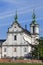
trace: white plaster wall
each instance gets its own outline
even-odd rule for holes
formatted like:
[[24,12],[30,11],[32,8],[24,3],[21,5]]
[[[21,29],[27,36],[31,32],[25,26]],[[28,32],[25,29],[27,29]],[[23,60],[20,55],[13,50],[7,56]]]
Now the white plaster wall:
[[[6,54],[6,52],[4,52],[4,48],[8,48],[5,46],[3,46],[2,49],[2,56],[3,58],[5,53]],[[7,56],[8,55],[6,55],[6,56]]]
[[12,34],[9,34],[8,37],[8,45],[12,45],[12,41],[13,37],[12,39]]
[[[15,46],[12,47],[13,51],[12,49],[12,55],[13,57],[17,57],[17,47]],[[14,48],[16,48],[16,52],[14,52]]]
[[39,35],[35,35],[35,39],[39,39]]
[[30,45],[31,43],[31,37],[28,35],[24,33],[23,36],[24,40],[28,42]]
[[0,57],[1,59],[1,55],[0,53]]
[[[23,41],[22,37],[23,38],[21,34],[19,33],[16,34],[16,33],[12,34],[9,34],[8,39],[8,45],[13,45],[11,44],[16,45],[17,44],[19,45],[24,42],[21,41]],[[16,35],[17,36],[17,40],[14,40],[14,36]]]
[[[23,30],[16,25],[18,27],[14,28],[15,25],[14,24],[12,28],[9,29],[9,32],[14,32],[14,33],[8,33],[8,37],[7,37],[7,40],[6,40],[7,42],[6,43],[7,45],[29,45],[28,42],[31,43],[31,38],[30,35],[28,35],[24,32],[24,33],[22,32],[22,33],[15,33],[15,31],[18,32],[18,31],[22,31]],[[31,50],[30,46],[28,46],[28,47],[26,46],[27,50],[26,52],[24,52],[24,48],[25,48],[25,46],[4,46],[2,47],[2,56],[4,56],[5,53],[7,57],[9,56],[9,57],[16,57],[17,55],[19,58],[20,56],[24,56],[25,54],[29,53]],[[14,35],[17,35],[17,40],[14,40]],[[6,47],[7,48],[7,51],[6,52],[4,52],[4,48]],[[16,50],[16,52],[14,52],[14,49],[16,47],[17,50]],[[26,41],[28,41],[27,43]],[[25,38],[25,41],[24,38]],[[15,29],[17,29],[15,30]],[[5,44],[5,43],[4,43]]]
[[32,49],[31,50],[31,46],[28,46],[28,53],[30,53]]
[[33,27],[30,27],[30,32],[33,33]]
[[[14,32],[23,30],[17,25],[19,24],[14,23],[16,24],[12,24],[14,25],[10,28],[9,27],[9,32],[13,32],[12,31]],[[16,27],[16,28],[15,29],[15,27]]]
[[1,53],[1,46],[0,48],[0,55]]
[[20,57],[20,47],[17,47],[17,56]]
[[35,33],[38,33],[39,35],[39,28],[37,27],[35,27]]
[[[5,53],[7,57],[9,56],[10,57],[16,57],[19,56],[17,57],[23,56],[28,53],[29,53],[31,49],[29,49],[31,48],[26,46],[27,50],[27,52],[24,52],[24,50],[25,46],[16,46],[18,47],[14,46],[13,47],[11,46],[7,46],[7,48],[6,46],[7,50],[8,51],[4,52],[4,48],[6,47],[2,47],[2,55],[3,57]],[[31,39],[30,41],[31,37],[25,34],[25,36],[24,33],[22,34],[19,33],[15,35],[17,35],[17,40],[14,40],[14,36],[15,34],[12,35],[12,34],[9,35],[8,40],[8,45],[22,45],[29,44],[25,41],[29,41],[27,42],[31,43]],[[24,40],[23,36],[24,38],[24,36],[29,39],[30,40]],[[15,53],[14,51],[14,47],[16,47],[17,51]],[[25,42],[25,43],[24,44],[24,42]]]
[[0,57],[1,59],[1,54],[2,50],[1,52],[1,46],[0,49]]
[[7,51],[6,53],[8,57],[12,57],[12,51],[13,53],[12,47],[8,47],[7,50]]

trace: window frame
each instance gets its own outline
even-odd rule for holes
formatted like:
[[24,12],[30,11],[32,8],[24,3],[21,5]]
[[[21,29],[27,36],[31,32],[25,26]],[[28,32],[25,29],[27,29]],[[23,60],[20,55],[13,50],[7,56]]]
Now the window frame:
[[16,50],[18,49],[14,48],[14,52],[18,51]]
[[4,54],[4,58],[6,58],[6,54]]
[[6,48],[4,48],[4,52],[6,52]]
[[24,52],[27,52],[27,48],[24,48]]
[[17,40],[17,36],[15,34],[14,36],[14,40]]

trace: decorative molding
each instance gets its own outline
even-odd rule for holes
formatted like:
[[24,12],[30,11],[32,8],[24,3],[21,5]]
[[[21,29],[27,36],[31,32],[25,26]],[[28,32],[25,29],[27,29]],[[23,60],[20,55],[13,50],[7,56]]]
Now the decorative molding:
[[2,45],[2,47],[5,46],[31,46],[29,45]]

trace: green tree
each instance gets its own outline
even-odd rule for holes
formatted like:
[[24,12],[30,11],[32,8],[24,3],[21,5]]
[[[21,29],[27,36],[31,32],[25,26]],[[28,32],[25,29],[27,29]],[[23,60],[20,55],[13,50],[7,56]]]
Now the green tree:
[[42,36],[39,40],[39,53],[40,59],[43,59],[43,40]]
[[33,46],[34,50],[32,52],[32,58],[35,59],[39,59],[39,54],[38,45],[35,45]]
[[43,38],[42,37],[38,40],[39,42],[39,44],[35,46],[34,44],[34,50],[32,52],[33,58],[36,59],[42,59],[43,61]]

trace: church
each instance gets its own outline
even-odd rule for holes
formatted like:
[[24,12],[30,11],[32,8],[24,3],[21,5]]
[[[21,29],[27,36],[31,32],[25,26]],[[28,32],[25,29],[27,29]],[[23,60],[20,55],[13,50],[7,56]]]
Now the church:
[[16,12],[14,23],[13,21],[12,25],[8,28],[7,37],[8,38],[1,43],[0,41],[0,58],[18,58],[23,57],[24,58],[30,56],[31,58],[32,54],[31,56],[32,50],[33,50],[35,49],[31,46],[38,45],[40,43],[36,40],[39,39],[39,23],[38,25],[35,19],[35,13],[33,11],[33,19],[31,23],[30,24],[30,31],[29,31],[25,28],[22,27],[19,23],[17,19],[18,19],[17,14]]

